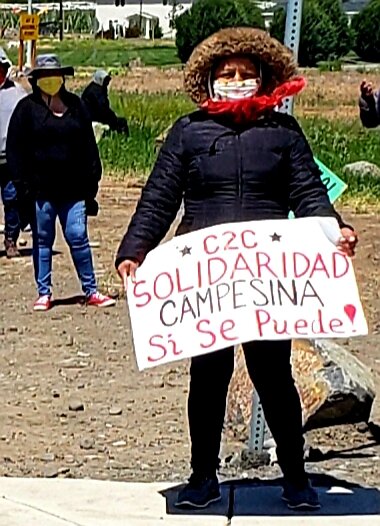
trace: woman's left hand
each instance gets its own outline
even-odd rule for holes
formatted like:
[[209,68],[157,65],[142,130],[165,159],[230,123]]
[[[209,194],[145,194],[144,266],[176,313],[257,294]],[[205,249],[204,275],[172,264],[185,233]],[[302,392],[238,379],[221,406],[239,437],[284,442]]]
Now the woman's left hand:
[[358,242],[358,237],[355,231],[354,231],[349,228],[345,227],[341,229],[341,237],[338,243],[338,248],[342,251],[348,256],[351,257],[355,255],[355,249]]

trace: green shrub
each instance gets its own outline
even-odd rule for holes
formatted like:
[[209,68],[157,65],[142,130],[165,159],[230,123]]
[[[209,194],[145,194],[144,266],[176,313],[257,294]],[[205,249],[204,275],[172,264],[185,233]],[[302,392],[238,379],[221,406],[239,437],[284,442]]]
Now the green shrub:
[[376,62],[380,61],[380,0],[371,0],[371,2],[358,14],[353,18],[352,27],[355,37],[355,41],[354,48],[356,52],[363,60]]
[[162,39],[163,35],[163,31],[161,27],[158,25],[157,24],[154,28],[154,39]]
[[[346,54],[350,49],[352,42],[352,36],[348,26],[348,22],[342,10],[341,4],[339,0],[306,0],[303,8],[299,51],[299,55],[298,59],[301,66],[308,67],[315,67],[319,62],[335,60]],[[275,11],[270,31],[272,35],[280,41],[284,40],[286,13],[282,8]]]
[[176,18],[174,22],[176,33],[176,44],[179,57],[183,64],[187,61],[195,47],[206,38],[222,28],[243,26],[264,28],[264,21],[260,10],[254,3],[249,0],[197,0],[190,9],[186,11]]
[[342,7],[342,0],[318,0],[318,6],[320,6],[330,18],[334,26],[335,36],[335,43],[334,56],[339,58],[348,54],[353,46],[353,32],[349,26],[348,18]]
[[326,61],[318,62],[317,65],[318,69],[322,72],[328,72],[326,71],[334,72],[341,71],[342,69],[342,62],[339,60],[333,60],[331,61]]

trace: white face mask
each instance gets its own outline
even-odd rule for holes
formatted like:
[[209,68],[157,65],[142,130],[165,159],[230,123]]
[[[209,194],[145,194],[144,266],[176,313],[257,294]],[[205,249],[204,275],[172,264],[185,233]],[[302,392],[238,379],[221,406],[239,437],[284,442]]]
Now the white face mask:
[[216,80],[213,84],[213,91],[215,100],[239,100],[249,98],[254,96],[257,92],[261,84],[260,78],[256,78],[254,79],[249,79],[242,81],[237,81],[223,82]]

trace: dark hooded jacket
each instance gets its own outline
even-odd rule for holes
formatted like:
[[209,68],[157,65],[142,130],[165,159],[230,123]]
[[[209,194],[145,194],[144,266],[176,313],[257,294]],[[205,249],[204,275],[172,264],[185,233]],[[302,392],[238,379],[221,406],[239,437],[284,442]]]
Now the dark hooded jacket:
[[109,126],[111,130],[116,130],[118,127],[118,118],[114,111],[111,109],[108,95],[107,82],[108,77],[106,77],[101,85],[93,81],[86,87],[82,94],[82,100],[86,106],[93,122],[98,122]]
[[79,97],[66,91],[63,87],[61,92],[62,98],[68,109],[62,117],[55,116],[45,103],[37,89],[19,102],[14,111],[9,125],[6,150],[7,161],[11,176],[16,186],[20,201],[28,201],[40,199],[56,202],[62,202],[94,199],[97,193],[102,171],[100,159],[90,118]]
[[[330,203],[325,185],[321,182],[320,171],[314,161],[312,152],[302,131],[293,117],[273,111],[244,125],[238,125],[224,117],[215,117],[203,111],[198,111],[178,120],[170,132],[160,152],[153,170],[144,188],[135,213],[118,251],[116,266],[126,259],[134,259],[141,263],[149,251],[156,247],[167,233],[184,199],[184,215],[177,231],[180,234],[223,223],[267,219],[286,219],[292,210],[296,217],[323,216],[335,216],[343,227],[343,222]],[[274,86],[292,77],[295,69],[291,52],[261,31],[248,29],[223,30],[208,39],[194,51],[185,71],[185,88],[195,102],[201,103],[206,99],[207,73],[217,57],[222,56],[228,46],[229,54],[248,54],[251,48],[258,55],[258,49],[263,57],[274,51],[273,66],[273,80]]]

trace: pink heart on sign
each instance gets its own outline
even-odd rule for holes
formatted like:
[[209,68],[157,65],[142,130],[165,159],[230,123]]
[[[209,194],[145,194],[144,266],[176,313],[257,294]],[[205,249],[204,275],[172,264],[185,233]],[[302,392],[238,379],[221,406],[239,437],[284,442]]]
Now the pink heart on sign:
[[344,311],[352,323],[354,322],[355,314],[356,316],[356,308],[355,306],[351,304],[348,304],[344,306]]

